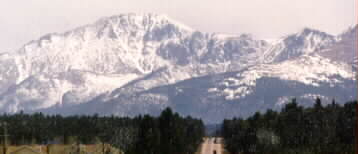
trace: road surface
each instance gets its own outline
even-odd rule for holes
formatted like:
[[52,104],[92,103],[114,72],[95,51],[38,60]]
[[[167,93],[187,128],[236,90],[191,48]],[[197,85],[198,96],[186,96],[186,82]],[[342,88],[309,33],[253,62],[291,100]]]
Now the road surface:
[[[216,151],[216,154],[222,154],[222,144],[221,140],[222,140],[221,138],[206,138],[205,137],[204,142],[202,145],[201,154],[214,154],[214,151]],[[218,141],[215,144],[215,139]]]

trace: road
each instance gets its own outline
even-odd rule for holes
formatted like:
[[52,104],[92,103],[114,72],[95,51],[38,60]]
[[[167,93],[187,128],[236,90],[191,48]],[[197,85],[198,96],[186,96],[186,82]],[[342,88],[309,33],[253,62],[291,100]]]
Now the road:
[[216,154],[222,154],[222,145],[221,138],[216,138],[217,142],[215,144],[215,138],[206,138],[205,137],[204,142],[202,145],[201,154],[214,154],[214,151],[216,151]]

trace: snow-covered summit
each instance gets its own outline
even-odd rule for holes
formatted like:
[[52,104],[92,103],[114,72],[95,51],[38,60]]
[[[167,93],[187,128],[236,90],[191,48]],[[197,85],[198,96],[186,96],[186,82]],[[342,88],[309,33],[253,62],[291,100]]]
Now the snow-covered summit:
[[336,41],[336,37],[334,36],[318,30],[307,28],[303,28],[302,30],[297,33],[292,34],[284,37],[279,40],[276,42],[274,44],[270,49],[265,52],[265,58],[266,62],[280,62],[294,58],[298,57],[305,54],[309,54],[316,51],[320,51],[325,47],[335,42]]
[[[270,77],[293,80],[305,84],[313,84],[311,77],[315,79],[320,77],[319,73],[332,76],[331,68],[341,68],[339,64],[344,62],[336,63],[334,59],[323,54],[338,51],[347,55],[353,51],[343,46],[347,44],[343,40],[350,42],[353,38],[343,34],[341,41],[337,41],[337,37],[317,30],[306,28],[298,32],[273,41],[267,41],[255,38],[249,34],[236,35],[204,33],[193,29],[164,15],[150,14],[137,14],[129,13],[103,18],[91,24],[85,25],[63,33],[52,33],[30,42],[17,51],[13,52],[0,54],[0,111],[9,112],[16,112],[20,110],[35,111],[56,106],[65,107],[86,103],[99,96],[108,96],[107,100],[111,100],[112,96],[123,96],[122,92],[135,93],[193,78],[213,75],[221,73],[254,69],[253,73],[242,74],[244,79],[258,79],[254,76],[258,69],[265,73],[257,74],[261,77],[267,76],[265,68],[274,68]],[[295,78],[291,71],[283,68],[297,68],[295,62],[302,62],[299,66],[307,72],[305,78]],[[305,63],[297,59],[314,61],[315,68],[309,68],[310,63]],[[342,43],[342,48],[332,48],[338,45]],[[341,74],[342,78],[349,78],[346,74]],[[324,66],[320,67],[320,61],[324,62]],[[149,96],[144,99],[154,100]],[[249,91],[239,91],[243,94]],[[143,105],[146,103],[143,99]]]
[[357,36],[358,24],[357,26],[351,27],[346,30],[341,34],[336,37],[337,41],[329,46],[327,46],[322,50],[320,54],[335,61],[339,61],[343,62],[352,63],[357,56]]
[[[251,55],[252,59],[261,52],[261,45],[252,46],[251,41],[255,44],[256,40],[247,39],[249,42],[245,42],[245,38],[235,40],[218,38],[210,34],[198,32],[164,15],[148,14],[124,14],[103,18],[91,24],[85,25],[63,33],[56,33],[48,34],[34,41],[29,42],[17,51],[0,55],[0,86],[2,90],[0,96],[0,102],[5,110],[17,111],[21,109],[27,110],[27,106],[32,106],[31,110],[50,106],[56,104],[65,104],[69,95],[76,104],[96,96],[103,92],[113,90],[115,86],[119,87],[135,78],[144,76],[164,67],[181,69],[191,74],[185,78],[228,70],[220,69],[235,58],[245,59],[245,55]],[[173,82],[184,78],[169,74],[168,81]],[[92,81],[105,79],[113,81],[114,85],[108,86],[108,81],[98,82]],[[42,86],[28,86],[32,80]]]

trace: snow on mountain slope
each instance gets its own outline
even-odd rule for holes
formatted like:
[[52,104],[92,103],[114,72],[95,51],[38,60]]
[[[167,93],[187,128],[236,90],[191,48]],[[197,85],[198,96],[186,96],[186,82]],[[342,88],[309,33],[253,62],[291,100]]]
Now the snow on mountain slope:
[[72,31],[67,32],[63,34],[50,34],[41,38],[37,41],[27,44],[18,52],[21,56],[17,61],[19,65],[23,65],[21,72],[24,72],[25,76],[39,73],[56,71],[61,72],[71,69],[81,70],[105,74],[124,73],[145,73],[150,72],[164,62],[156,57],[156,48],[161,42],[173,39],[178,40],[190,33],[187,28],[172,24],[165,16],[153,15],[152,14],[144,15],[126,14],[102,19],[93,24],[78,28]]
[[324,48],[320,54],[325,57],[329,58],[336,61],[344,62],[348,62],[352,63],[357,56],[357,47],[358,24],[357,26],[350,28],[338,36],[337,39],[336,43]]
[[[147,14],[125,14],[101,19],[94,23],[60,34],[49,34],[27,44],[17,51],[0,55],[1,96],[0,103],[4,110],[14,112],[19,110],[36,109],[47,107],[57,104],[69,104],[65,98],[70,91],[76,103],[85,101],[88,96],[97,95],[105,91],[119,88],[121,84],[115,86],[108,86],[102,90],[107,84],[101,84],[100,79],[113,76],[122,76],[114,79],[126,82],[145,76],[162,68],[170,68],[162,79],[167,82],[151,84],[147,83],[141,85],[143,89],[211,73],[217,73],[241,68],[248,65],[256,64],[261,51],[268,45],[245,35],[234,38],[222,38],[216,34],[206,34],[198,32],[163,15]],[[93,84],[87,80],[76,83],[68,83],[68,80],[77,80],[84,77],[90,76],[99,84]],[[77,70],[76,76],[71,74],[72,70]],[[69,78],[56,78],[64,74]],[[120,77],[131,76],[125,80]],[[180,71],[188,73],[182,76]],[[38,86],[32,84],[36,82]]]
[[110,91],[123,85],[138,76],[135,74],[119,76],[118,75],[106,76],[87,72],[75,71],[71,71],[54,74],[51,76],[40,74],[42,75],[35,75],[28,78],[15,86],[9,88],[8,92],[0,96],[3,103],[1,106],[1,111],[16,112],[23,110],[28,111],[37,110],[43,108],[47,108],[55,105],[64,106],[69,106],[81,103],[89,100],[102,93]]
[[321,51],[324,47],[328,46],[336,41],[336,37],[321,31],[311,29],[307,28],[305,28],[299,32],[295,34],[289,35],[275,42],[273,42],[274,44],[270,49],[265,52],[265,61],[268,62],[280,62],[293,58],[306,54],[311,53],[317,51]]
[[[287,61],[275,64],[264,64],[248,68],[243,73],[237,74],[237,78],[230,78],[226,79],[220,84],[227,87],[222,92],[226,97],[226,99],[240,99],[253,91],[249,88],[256,85],[256,81],[261,78],[266,77],[278,78],[279,79],[299,82],[303,84],[310,85],[315,87],[319,87],[321,83],[326,83],[333,87],[336,85],[344,82],[344,80],[355,80],[354,76],[355,72],[349,64],[333,62],[316,54],[314,55],[304,55],[299,58],[294,59],[296,60]],[[239,87],[240,88],[230,88],[233,87]],[[340,78],[335,78],[338,76]]]
[[[62,96],[73,90],[81,89],[76,96],[83,98],[93,94],[98,94],[104,91],[100,89],[110,90],[120,86],[119,82],[128,82],[135,76],[139,76],[150,72],[159,68],[168,63],[156,54],[156,50],[161,43],[172,39],[177,40],[190,34],[192,30],[182,25],[177,25],[165,16],[150,14],[140,15],[128,14],[101,19],[93,24],[78,28],[63,34],[50,34],[40,38],[39,40],[30,42],[18,51],[0,55],[1,87],[9,90],[3,91],[1,102],[2,105],[11,104],[11,111],[16,111],[29,108],[19,106],[25,106],[35,109],[46,107],[62,102]],[[115,79],[112,87],[107,83],[102,84],[101,80],[113,78],[112,76],[123,76]],[[94,79],[81,81],[80,79],[85,76]],[[75,75],[71,74],[72,70],[80,70]],[[66,76],[67,78],[59,78],[56,76]],[[68,84],[67,80],[76,81]],[[5,111],[9,107],[4,107]]]
[[137,87],[139,82],[154,81],[159,78],[152,76],[114,91],[111,94],[96,98],[88,103],[84,103],[70,108],[51,108],[43,111],[51,114],[55,111],[66,114],[82,113],[83,114],[92,114],[97,113],[103,115],[134,116],[140,114],[159,114],[160,110],[168,106],[172,108],[183,115],[189,115],[202,118],[206,123],[214,123],[219,122],[225,118],[231,118],[235,116],[247,117],[257,111],[263,111],[270,108],[278,109],[293,98],[297,98],[299,103],[303,105],[312,105],[316,97],[320,97],[324,103],[328,103],[334,99],[340,103],[355,99],[357,89],[354,74],[348,64],[334,62],[317,54],[313,55],[306,55],[300,58],[275,64],[262,64],[239,71],[214,74],[188,79],[171,84],[166,84],[162,86],[125,93],[132,87]]
[[[344,38],[351,39],[343,36],[336,37],[319,31],[306,28],[300,32],[283,38],[275,42],[260,40],[248,34],[238,35],[210,34],[194,30],[164,15],[146,14],[125,14],[103,18],[92,24],[86,25],[61,34],[49,34],[27,44],[15,52],[0,54],[0,111],[7,112],[17,112],[21,110],[28,112],[41,111],[67,113],[99,113],[122,115],[133,115],[141,113],[153,113],[171,104],[172,99],[168,92],[159,94],[151,92],[157,89],[171,90],[184,81],[199,83],[199,87],[191,87],[190,94],[200,93],[200,97],[186,98],[199,100],[210,104],[220,98],[224,101],[233,101],[246,98],[257,93],[251,88],[264,78],[273,78],[285,88],[287,81],[318,88],[324,83],[328,85],[336,85],[351,79],[346,62],[336,61],[321,54]],[[179,108],[194,106],[198,105],[193,100],[191,104],[186,104]],[[173,90],[173,97],[180,93],[180,88]],[[309,93],[299,94],[306,97],[314,96]],[[287,94],[279,100],[284,100],[291,94]],[[239,76],[229,72],[241,72]],[[189,92],[182,89],[183,94]],[[323,96],[328,94],[319,93]]]

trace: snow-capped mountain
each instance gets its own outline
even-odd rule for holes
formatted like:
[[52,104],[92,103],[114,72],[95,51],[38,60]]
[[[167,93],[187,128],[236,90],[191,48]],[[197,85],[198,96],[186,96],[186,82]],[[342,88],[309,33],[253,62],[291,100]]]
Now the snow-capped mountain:
[[[265,108],[273,108],[293,97],[312,99],[317,95],[330,100],[334,91],[347,93],[336,98],[342,102],[353,99],[356,94],[352,86],[350,91],[341,86],[355,81],[351,63],[340,60],[329,54],[337,52],[345,56],[350,55],[355,51],[355,47],[340,47],[345,45],[350,46],[349,42],[354,42],[356,26],[337,37],[317,30],[306,28],[297,33],[283,37],[273,42],[258,39],[248,34],[238,35],[211,34],[198,31],[182,24],[164,15],[148,14],[124,14],[117,16],[103,18],[92,24],[86,25],[64,33],[49,34],[25,45],[17,51],[0,54],[0,112],[17,112],[21,110],[28,112],[41,111],[51,113],[74,114],[80,113],[85,114],[97,113],[104,114],[114,114],[123,116],[144,113],[156,114],[166,106],[170,106],[182,113],[202,117],[215,112],[219,105],[221,113],[226,113],[217,116],[217,120],[227,117],[238,115],[247,115],[254,111],[263,109],[256,103],[264,101]],[[280,89],[287,89],[292,83],[311,90],[296,92],[288,90],[284,93],[279,90],[270,91],[270,95],[263,99],[258,96],[264,94],[260,88],[273,88],[274,84],[263,84],[265,80],[275,81]]]
[[349,29],[337,37],[337,39],[336,43],[335,43],[330,46],[329,46],[322,50],[320,54],[326,57],[336,61],[347,62],[353,62],[357,57],[357,36],[358,24],[357,26],[349,28]]
[[[15,112],[21,110],[33,110],[50,107],[57,104],[73,104],[85,102],[102,93],[119,87],[132,80],[158,70],[163,67],[168,68],[170,72],[161,85],[209,73],[217,73],[223,67],[239,69],[240,67],[229,67],[227,63],[241,55],[246,55],[239,59],[252,61],[236,63],[242,65],[254,64],[261,48],[265,48],[265,43],[243,35],[236,38],[223,38],[219,35],[197,32],[163,15],[147,14],[140,15],[134,14],[125,14],[101,19],[93,24],[88,25],[60,34],[49,34],[27,44],[18,51],[1,55],[0,59],[2,76],[1,85],[2,89],[6,89],[0,97],[1,106],[4,111]],[[150,86],[157,86],[161,83],[157,83]],[[142,88],[151,88],[145,86]]]
[[265,53],[265,60],[268,62],[280,62],[293,58],[298,57],[302,55],[311,53],[316,51],[317,52],[322,51],[323,48],[328,46],[335,42],[336,38],[336,37],[326,33],[317,30],[306,28],[304,28],[304,29],[297,33],[290,35],[287,36],[276,41],[274,45]]
[[354,70],[346,63],[333,62],[328,59],[316,54],[312,56],[306,55],[296,59],[276,64],[262,64],[238,71],[208,75],[188,79],[171,84],[138,91],[131,91],[132,88],[137,87],[143,83],[156,81],[162,72],[157,72],[143,79],[128,84],[110,93],[102,95],[89,102],[67,108],[52,108],[41,111],[52,113],[56,112],[66,114],[73,114],[77,113],[86,114],[92,114],[97,113],[105,115],[114,114],[120,116],[132,116],[145,113],[150,114],[157,114],[165,107],[170,106],[183,115],[188,115],[200,117],[207,122],[212,123],[219,122],[225,118],[230,118],[234,116],[241,116],[245,117],[252,114],[257,111],[263,111],[269,108],[279,109],[293,98],[297,98],[299,102],[305,105],[312,105],[315,98],[320,97],[324,103],[329,103],[334,99],[340,103],[355,99],[357,90]]

